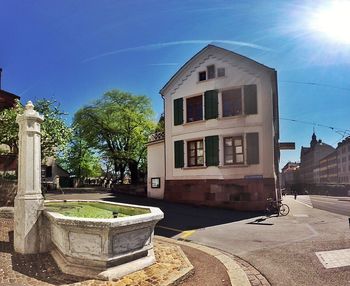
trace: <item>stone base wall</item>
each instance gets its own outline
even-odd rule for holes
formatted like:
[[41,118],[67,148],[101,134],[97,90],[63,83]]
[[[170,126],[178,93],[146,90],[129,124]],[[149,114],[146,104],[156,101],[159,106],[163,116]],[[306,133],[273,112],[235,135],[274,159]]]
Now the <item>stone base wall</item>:
[[112,192],[119,193],[123,193],[133,195],[143,196],[147,196],[147,193],[146,184],[132,185],[134,184],[119,184],[117,185],[113,185],[112,188]]
[[167,180],[165,184],[165,194],[164,199],[168,201],[198,205],[229,208],[231,209],[245,211],[260,211],[266,209],[266,201],[268,197],[275,198],[275,180],[272,178],[266,178],[264,179],[243,179],[221,180]]
[[3,206],[14,206],[14,201],[17,191],[17,182],[0,178],[0,207]]
[[13,154],[8,154],[4,155],[0,155],[0,171],[2,172],[6,172],[13,171],[13,172],[17,171],[18,165],[18,160],[17,155]]

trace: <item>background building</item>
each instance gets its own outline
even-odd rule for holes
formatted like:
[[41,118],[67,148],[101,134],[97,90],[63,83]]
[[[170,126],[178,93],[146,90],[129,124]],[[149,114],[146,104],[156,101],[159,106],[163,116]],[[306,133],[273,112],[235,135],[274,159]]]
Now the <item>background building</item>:
[[[11,150],[10,146],[4,144],[0,144],[0,174],[3,173],[13,173],[17,171],[17,155],[10,152],[14,152]],[[10,108],[14,107],[16,100],[20,100],[20,97],[16,95],[6,91],[0,89],[0,111]],[[0,87],[1,85],[1,68],[0,70]]]
[[300,163],[298,162],[289,162],[282,168],[281,175],[281,187],[284,188],[287,193],[291,194],[294,190],[298,188],[298,186],[300,183],[299,173]]
[[314,132],[310,143],[310,147],[301,147],[300,170],[300,179],[302,184],[309,185],[317,184],[320,180],[320,174],[319,170],[320,160],[322,159],[331,153],[336,149],[329,145],[322,142],[322,140],[318,140]]
[[336,184],[339,182],[338,179],[338,174],[337,155],[337,151],[333,151],[328,155],[320,160],[319,166],[320,174],[320,183],[323,184]]
[[338,175],[339,183],[344,184],[349,184],[350,186],[350,136],[338,144],[336,154],[337,152],[338,173]]

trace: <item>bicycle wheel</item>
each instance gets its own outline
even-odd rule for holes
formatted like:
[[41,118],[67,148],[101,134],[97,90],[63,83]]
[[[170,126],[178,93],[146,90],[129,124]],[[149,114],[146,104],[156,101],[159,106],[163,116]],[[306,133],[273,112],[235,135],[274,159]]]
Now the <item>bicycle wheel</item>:
[[279,211],[279,212],[281,216],[285,216],[288,215],[289,211],[290,211],[289,206],[285,204],[281,204]]

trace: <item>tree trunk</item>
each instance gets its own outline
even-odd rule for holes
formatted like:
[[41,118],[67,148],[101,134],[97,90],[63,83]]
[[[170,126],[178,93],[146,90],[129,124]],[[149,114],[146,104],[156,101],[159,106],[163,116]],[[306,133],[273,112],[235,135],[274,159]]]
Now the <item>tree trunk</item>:
[[138,165],[136,161],[132,160],[130,160],[128,164],[129,170],[130,170],[131,178],[131,184],[138,184],[139,182],[139,174]]

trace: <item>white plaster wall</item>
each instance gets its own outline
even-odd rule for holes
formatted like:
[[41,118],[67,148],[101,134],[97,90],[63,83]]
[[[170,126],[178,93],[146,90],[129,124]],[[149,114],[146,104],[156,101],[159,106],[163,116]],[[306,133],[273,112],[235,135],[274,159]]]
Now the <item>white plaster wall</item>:
[[[160,141],[152,144],[152,143],[147,146],[148,173],[147,178],[147,196],[152,198],[163,199],[164,195],[165,172],[164,149],[164,141]],[[160,188],[152,188],[150,179],[160,177]]]
[[[271,73],[261,65],[245,60],[229,52],[209,49],[199,57],[197,62],[183,72],[174,83],[165,90],[165,140],[167,148],[166,169],[166,180],[187,179],[231,179],[242,178],[248,175],[262,175],[267,178],[274,178],[273,125],[273,111]],[[181,140],[190,140],[204,138],[205,136],[220,135],[219,152],[221,165],[223,161],[223,152],[222,137],[227,136],[244,134],[249,132],[259,132],[259,152],[260,160],[258,165],[234,166],[181,169],[174,169],[174,141]],[[184,99],[184,125],[173,126],[173,103],[175,98],[183,98],[203,94],[206,90],[219,89],[219,118],[215,119],[186,123],[186,103]],[[238,116],[229,118],[222,118],[221,90],[247,85],[252,83],[257,85],[258,114]],[[207,66],[213,64],[216,68],[225,67],[225,77],[213,79],[198,83],[198,72],[205,70]],[[187,153],[185,155],[185,168],[187,163]],[[184,149],[186,153],[186,144]]]

